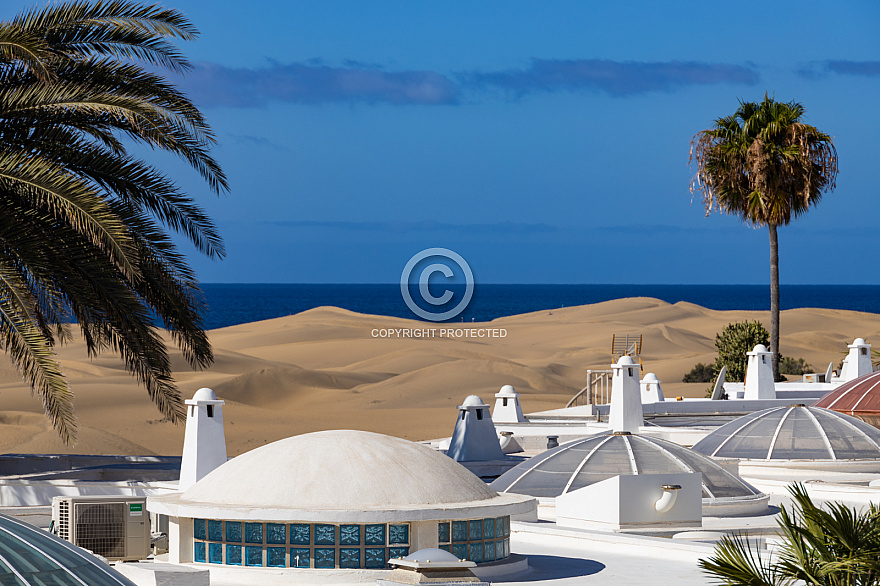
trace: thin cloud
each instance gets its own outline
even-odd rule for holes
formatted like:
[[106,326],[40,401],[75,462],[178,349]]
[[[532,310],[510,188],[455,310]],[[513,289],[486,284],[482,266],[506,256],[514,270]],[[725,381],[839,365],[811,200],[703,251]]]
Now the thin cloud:
[[620,97],[659,91],[668,92],[685,86],[727,83],[754,85],[761,79],[754,69],[737,65],[693,62],[654,62],[616,61],[596,59],[566,60],[535,59],[529,68],[470,74],[465,76],[469,83],[477,87],[495,87],[511,93],[517,97],[536,92],[579,91],[589,90],[605,92],[614,97]]
[[268,148],[273,150],[282,151],[288,151],[288,148],[277,144],[264,137],[249,135],[230,134],[228,135],[236,145],[252,146]]
[[812,62],[801,68],[798,72],[800,76],[810,79],[821,78],[829,74],[850,75],[869,77],[876,77],[880,76],[880,61],[827,60],[829,61],[822,61]]
[[342,102],[386,103],[396,105],[431,105],[454,104],[458,99],[458,86],[442,74],[429,71],[404,71],[390,72],[353,62],[343,67],[333,67],[314,62],[282,64],[273,63],[263,68],[231,68],[216,63],[202,62],[183,80],[188,92],[200,106],[253,107],[260,107],[272,102],[312,104]]
[[408,233],[418,233],[441,232],[445,233],[474,235],[481,234],[497,234],[520,235],[543,234],[556,232],[558,228],[552,225],[536,223],[535,224],[506,222],[478,224],[452,224],[433,221],[401,222],[362,221],[358,222],[340,221],[276,221],[267,223],[278,226],[300,228],[314,228],[355,232],[375,232],[403,234]]

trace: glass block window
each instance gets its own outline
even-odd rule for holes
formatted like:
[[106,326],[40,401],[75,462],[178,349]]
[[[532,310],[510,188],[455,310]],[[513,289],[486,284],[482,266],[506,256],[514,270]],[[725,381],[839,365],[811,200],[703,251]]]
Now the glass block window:
[[[386,567],[389,558],[404,557],[410,553],[410,527],[408,523],[385,524],[352,524],[270,523],[193,519],[194,530],[193,556],[194,562],[243,566],[307,568],[359,568],[380,569]],[[447,533],[451,524],[447,522]]]
[[226,547],[226,564],[231,565],[242,565],[242,546],[229,544]]
[[307,524],[290,524],[290,543],[298,545],[311,545],[311,527]]
[[223,541],[222,521],[208,520],[208,539],[212,541]]
[[200,540],[206,540],[206,521],[203,519],[194,519],[194,538]]
[[286,525],[275,523],[266,523],[266,542],[272,544],[286,544]]
[[360,568],[361,566],[360,560],[361,548],[340,548],[339,553],[339,568]]
[[467,527],[467,521],[452,521],[452,541],[457,542],[463,542],[467,541],[468,536]]
[[245,539],[246,543],[259,544],[263,543],[263,523],[245,523]]
[[438,540],[441,544],[445,543],[449,543],[451,541],[450,536],[450,522],[442,522],[438,524]]
[[315,564],[315,568],[335,568],[335,548],[316,548],[314,550]]
[[469,541],[482,540],[483,538],[483,520],[478,519],[469,521]]
[[225,521],[225,533],[227,542],[242,542],[242,524],[239,522],[235,522]]
[[310,554],[311,550],[308,548],[290,548],[290,567],[297,568],[310,568]]
[[222,563],[222,553],[223,545],[219,543],[208,543],[208,562],[218,564]]
[[384,548],[372,548],[368,547],[364,549],[364,567],[370,569],[383,569],[386,563],[386,553]]
[[365,541],[366,545],[385,545],[386,541],[386,526],[383,524],[372,524],[365,526]]
[[317,524],[314,526],[315,542],[316,545],[336,545],[336,526],[334,525]]
[[409,547],[392,547],[388,549],[389,553],[389,559],[394,558],[403,558],[409,555]]
[[267,554],[266,565],[269,567],[286,567],[286,548],[282,547],[267,547]]
[[263,548],[255,546],[245,546],[245,564],[248,566],[263,566]]
[[361,545],[361,525],[341,525],[339,534],[340,544],[343,545]]
[[464,559],[478,563],[485,563],[503,559],[509,556],[509,516],[504,517],[477,519],[462,521],[442,521],[438,523],[438,539],[439,547],[451,553],[460,559]]
[[409,544],[409,524],[394,524],[388,526],[388,532],[389,536],[388,538],[389,544]]

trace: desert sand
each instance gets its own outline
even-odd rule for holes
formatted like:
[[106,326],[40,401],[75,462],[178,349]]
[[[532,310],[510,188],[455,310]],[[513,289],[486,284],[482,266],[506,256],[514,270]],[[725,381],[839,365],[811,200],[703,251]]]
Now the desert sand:
[[[658,374],[666,397],[703,397],[707,383],[683,384],[680,379],[698,362],[714,362],[714,336],[729,322],[751,319],[769,325],[769,312],[715,311],[687,303],[671,304],[652,298],[631,298],[584,306],[512,316],[486,323],[442,325],[396,318],[359,314],[333,307],[323,307],[286,317],[210,331],[217,362],[208,370],[193,373],[179,354],[174,355],[175,376],[185,398],[207,385],[226,401],[224,414],[228,451],[231,456],[288,436],[324,429],[343,428],[376,431],[414,440],[450,436],[457,414],[456,407],[471,393],[494,405],[494,395],[504,383],[516,386],[526,413],[561,407],[583,387],[586,369],[608,369],[612,334],[643,334],[643,370]],[[79,443],[68,449],[58,439],[42,413],[41,407],[8,360],[0,362],[0,453],[181,454],[184,427],[166,422],[116,357],[109,354],[89,360],[80,341],[59,349],[59,358],[75,392],[79,426]],[[837,365],[856,336],[880,343],[880,315],[824,309],[797,309],[782,312],[781,345],[782,355],[803,358],[822,373],[830,361]],[[506,337],[483,338],[415,337],[374,337],[374,329],[410,329],[470,328],[506,331]]]

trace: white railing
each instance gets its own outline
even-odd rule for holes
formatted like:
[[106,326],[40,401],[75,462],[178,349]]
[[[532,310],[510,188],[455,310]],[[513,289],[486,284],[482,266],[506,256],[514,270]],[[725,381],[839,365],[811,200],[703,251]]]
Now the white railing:
[[593,404],[598,405],[610,403],[611,380],[612,370],[587,370],[586,385],[567,403],[566,408],[582,405]]

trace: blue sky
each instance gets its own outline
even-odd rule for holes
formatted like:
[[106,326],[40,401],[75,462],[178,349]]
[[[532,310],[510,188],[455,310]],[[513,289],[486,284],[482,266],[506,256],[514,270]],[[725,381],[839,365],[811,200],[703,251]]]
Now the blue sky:
[[[688,153],[691,136],[737,108],[737,99],[760,100],[766,90],[780,100],[798,100],[807,107],[806,121],[834,136],[841,163],[837,187],[811,214],[780,230],[781,279],[784,284],[880,283],[875,256],[880,244],[877,172],[880,71],[880,5],[875,2],[516,2],[425,2],[172,0],[164,4],[183,10],[202,32],[200,40],[182,46],[197,68],[182,84],[206,113],[222,142],[215,153],[231,179],[232,193],[214,198],[193,173],[174,161],[158,161],[208,209],[224,234],[228,255],[221,263],[190,255],[203,282],[396,282],[406,261],[421,249],[445,246],[467,259],[479,283],[768,283],[768,234],[721,215],[705,218],[700,201],[690,203]],[[8,17],[29,2],[6,0],[3,11]]]

